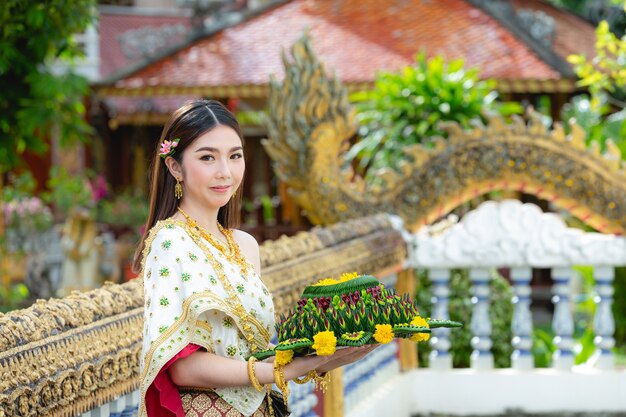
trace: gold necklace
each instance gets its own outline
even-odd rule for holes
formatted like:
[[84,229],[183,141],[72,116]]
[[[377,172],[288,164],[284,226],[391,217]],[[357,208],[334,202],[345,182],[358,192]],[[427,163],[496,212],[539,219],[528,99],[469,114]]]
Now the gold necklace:
[[240,250],[239,245],[234,241],[232,231],[223,228],[219,222],[217,222],[218,229],[226,238],[228,247],[226,247],[216,238],[211,233],[200,227],[196,221],[189,216],[179,207],[177,208],[185,218],[188,225],[198,231],[204,239],[208,241],[212,245],[225,257],[231,262],[232,262],[239,266],[243,274],[247,274],[248,269],[248,265]]

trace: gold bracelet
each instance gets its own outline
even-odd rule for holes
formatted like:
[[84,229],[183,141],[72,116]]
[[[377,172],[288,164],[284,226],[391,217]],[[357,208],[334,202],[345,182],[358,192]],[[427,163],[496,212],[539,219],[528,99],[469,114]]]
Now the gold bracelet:
[[314,379],[316,388],[320,388],[322,392],[322,393],[326,393],[328,386],[330,382],[330,373],[328,372],[324,373],[321,375],[317,374],[317,371],[312,371],[316,373],[315,374]]
[[282,393],[283,399],[285,406],[288,406],[289,390],[288,382],[285,380],[284,371],[284,366],[278,365],[274,361],[274,369],[273,373],[274,377],[274,381],[277,386]]
[[257,360],[257,358],[253,356],[250,356],[247,363],[248,370],[248,374],[251,384],[257,391],[261,392],[263,391],[263,387],[260,383],[256,374],[254,364]]
[[312,380],[317,376],[317,374],[315,370],[310,370],[305,376],[300,379],[298,378],[294,378],[293,381],[297,384],[303,384],[307,383]]

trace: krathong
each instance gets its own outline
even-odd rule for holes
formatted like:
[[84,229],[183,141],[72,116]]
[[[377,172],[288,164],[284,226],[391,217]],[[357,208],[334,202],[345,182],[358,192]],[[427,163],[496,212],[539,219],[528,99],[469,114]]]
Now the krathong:
[[420,316],[414,303],[407,294],[400,297],[393,288],[387,288],[373,276],[354,273],[345,273],[337,279],[325,278],[312,285],[305,288],[295,307],[286,315],[281,315],[276,327],[279,343],[272,349],[255,353],[254,356],[261,360],[276,355],[276,360],[283,365],[289,363],[293,357],[314,354],[323,356],[333,354],[338,348],[362,346],[368,344],[383,344],[391,342],[395,338],[406,338],[415,342],[428,341],[432,328],[443,327],[461,327],[461,323],[448,320],[437,320]]

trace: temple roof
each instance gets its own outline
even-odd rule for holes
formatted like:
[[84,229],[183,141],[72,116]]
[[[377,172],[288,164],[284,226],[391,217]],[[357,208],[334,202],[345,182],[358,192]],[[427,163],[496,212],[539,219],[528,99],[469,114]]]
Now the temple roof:
[[270,8],[242,22],[188,42],[158,59],[148,60],[105,82],[100,90],[103,95],[148,96],[181,96],[194,95],[234,97],[265,97],[270,76],[283,77],[281,51],[288,48],[308,29],[315,51],[328,70],[334,71],[349,88],[360,88],[373,82],[377,70],[394,70],[412,64],[416,53],[422,50],[429,56],[440,54],[448,59],[463,58],[467,66],[480,68],[482,78],[498,80],[500,89],[506,91],[571,91],[574,87],[573,74],[564,58],[573,51],[593,54],[595,38],[593,25],[539,0],[511,0],[510,12],[529,10],[552,19],[554,27],[550,45],[545,45],[523,32],[518,22],[512,25],[497,12],[492,14],[489,6],[481,7],[478,0],[419,0],[409,1],[387,0],[293,0]]
[[[105,78],[155,53],[155,48],[162,48],[168,44],[179,44],[186,39],[185,33],[191,29],[190,17],[180,14],[168,13],[161,9],[154,10],[100,5],[99,10],[99,40],[100,62],[99,72],[101,78]],[[152,49],[144,44],[151,43]],[[164,39],[164,32],[168,39]]]

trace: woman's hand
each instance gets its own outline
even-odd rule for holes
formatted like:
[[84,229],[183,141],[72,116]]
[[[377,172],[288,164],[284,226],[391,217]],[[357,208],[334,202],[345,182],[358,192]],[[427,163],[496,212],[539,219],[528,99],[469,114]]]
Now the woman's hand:
[[284,367],[285,378],[289,380],[306,375],[310,371],[325,365],[332,360],[334,355],[328,356],[314,356],[294,357],[293,361]]
[[361,359],[380,345],[376,344],[372,345],[368,345],[359,347],[354,347],[342,349],[330,356],[330,360],[316,369],[317,373],[324,373],[340,367],[357,361]]

